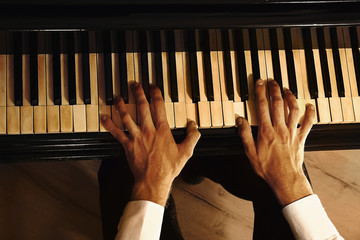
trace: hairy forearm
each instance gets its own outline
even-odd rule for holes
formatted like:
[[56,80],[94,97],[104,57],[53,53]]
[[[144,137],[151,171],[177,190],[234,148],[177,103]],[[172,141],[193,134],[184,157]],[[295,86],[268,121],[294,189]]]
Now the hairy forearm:
[[278,180],[269,181],[268,183],[275,193],[278,199],[282,206],[286,206],[291,203],[295,201],[310,195],[314,193],[309,182],[306,177],[303,173],[298,173],[296,174],[289,174],[288,176],[284,176]]
[[138,200],[147,200],[156,203],[165,207],[167,200],[168,199],[171,187],[171,183],[159,184],[152,184],[147,182],[144,182],[140,183],[135,183],[132,190],[131,201]]

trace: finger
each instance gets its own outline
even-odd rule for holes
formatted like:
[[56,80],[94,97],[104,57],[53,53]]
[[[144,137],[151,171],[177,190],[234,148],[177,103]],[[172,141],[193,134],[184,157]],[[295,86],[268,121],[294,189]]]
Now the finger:
[[115,106],[118,111],[120,115],[120,117],[125,127],[129,132],[132,136],[133,136],[139,132],[139,128],[135,122],[133,120],[128,112],[126,105],[122,98],[120,98],[120,99],[116,104]]
[[309,133],[313,125],[314,120],[315,116],[315,109],[313,105],[311,104],[307,104],[306,107],[305,116],[302,124],[299,129],[299,133],[300,141],[305,141],[305,140]]
[[280,88],[276,81],[272,80],[269,85],[270,85],[269,88],[271,100],[271,110],[272,122],[274,126],[283,125],[285,125],[284,107],[284,103],[281,94]]
[[165,106],[164,100],[163,100],[160,89],[158,87],[152,86],[150,90],[150,94],[153,105],[154,111],[153,115],[155,119],[154,118],[155,127],[157,128],[162,124],[167,124],[167,120]]
[[192,156],[193,152],[194,149],[201,135],[197,128],[196,123],[193,121],[192,121],[188,123],[187,128],[187,135],[184,141],[180,144],[179,145],[180,151],[184,154],[185,160],[186,161]]
[[101,121],[106,130],[108,130],[112,135],[115,138],[125,147],[126,144],[128,143],[129,139],[124,132],[115,125],[111,118],[110,119],[107,115],[103,115],[101,118]]
[[284,97],[287,104],[289,108],[289,114],[287,126],[288,126],[289,130],[293,131],[296,129],[300,119],[300,110],[297,103],[296,98],[289,89],[284,89]]
[[141,84],[135,82],[134,84],[133,82],[133,87],[135,98],[135,99],[137,106],[137,112],[139,124],[140,126],[144,126],[150,128],[154,128],[152,121],[151,116],[149,105],[142,87]]
[[237,121],[238,129],[238,133],[241,138],[242,142],[243,143],[245,152],[247,156],[250,160],[255,159],[257,155],[256,147],[254,139],[252,135],[251,129],[250,125],[247,120],[241,117],[238,117],[236,123]]
[[269,112],[268,101],[266,95],[266,89],[265,84],[263,80],[260,79],[256,81],[255,91],[256,95],[257,113],[257,114],[259,125],[266,125],[270,124],[271,126],[271,122]]

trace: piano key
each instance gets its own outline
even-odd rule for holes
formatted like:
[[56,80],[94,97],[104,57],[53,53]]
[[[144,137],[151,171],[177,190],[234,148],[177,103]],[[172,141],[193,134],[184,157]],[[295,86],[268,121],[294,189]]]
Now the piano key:
[[7,97],[6,88],[6,40],[7,36],[5,32],[0,32],[0,134],[6,134],[6,99]]
[[168,53],[169,74],[170,80],[171,98],[173,102],[177,102],[178,100],[178,93],[177,84],[178,86],[177,79],[176,59],[175,48],[175,42],[174,31],[170,30],[166,30],[166,50]]
[[261,78],[260,71],[259,59],[257,41],[258,43],[257,33],[256,29],[249,29],[249,35],[251,54],[252,72],[253,77],[254,81],[255,81],[260,78]]
[[77,42],[76,47],[77,53],[81,54],[81,58],[82,78],[82,92],[84,104],[91,104],[91,99],[90,80],[90,76],[89,55],[89,34],[87,31],[83,31],[75,35],[76,39],[77,39],[76,44]]
[[[302,34],[302,30],[299,28],[294,29],[296,33],[296,35],[297,35],[300,59],[300,65],[302,77],[302,83],[304,98],[304,109],[307,104],[312,104],[315,108],[315,112],[317,113],[317,108],[316,104],[315,99],[312,99],[312,98],[309,85],[310,81],[308,78],[309,75],[308,75],[306,59],[305,48]],[[317,114],[316,114],[314,120],[314,125],[318,122],[317,118]],[[305,114],[305,109],[304,110],[303,114],[304,112]],[[301,123],[302,119],[300,119]]]
[[[175,128],[182,128],[186,127],[187,123],[186,105],[185,98],[185,85],[183,59],[183,41],[182,32],[179,30],[175,30],[173,34],[174,35],[175,45],[175,53],[176,75],[176,84],[178,98],[177,99],[174,103],[175,124]],[[194,119],[194,116],[191,117]]]
[[164,100],[164,103],[166,111],[167,119],[169,126],[171,129],[175,128],[174,109],[174,105],[171,98],[170,82],[169,63],[168,53],[165,46],[165,32],[161,30],[161,42],[164,47],[162,50],[162,59],[163,79]]
[[210,103],[211,113],[217,113],[215,114],[211,114],[212,119],[212,127],[222,127],[224,126],[224,122],[221,98],[221,89],[219,75],[219,69],[218,56],[217,49],[216,34],[216,30],[209,30],[209,34],[210,54],[211,65],[212,75],[212,82],[214,98],[214,101],[210,101]]
[[15,106],[20,106],[23,104],[22,93],[23,89],[22,88],[22,40],[22,33],[20,32],[15,32],[13,33],[8,33],[13,35],[13,40],[12,38],[13,44],[14,64],[14,96]]
[[254,55],[258,62],[258,56],[257,54],[253,54],[254,50],[254,49],[251,48],[249,32],[248,28],[243,30],[245,58],[246,68],[246,70],[248,77],[247,76],[248,85],[247,83],[248,88],[249,98],[245,103],[246,103],[246,116],[248,121],[250,125],[257,125],[257,116],[255,102],[256,101],[255,94],[255,88],[254,90],[255,82],[257,80],[254,79],[253,68],[254,64],[252,62],[252,55]]
[[61,81],[61,77],[60,48],[60,33],[58,32],[49,32],[49,36],[46,41],[48,42],[46,42],[49,46],[49,51],[52,55],[52,72],[53,76],[52,77],[53,87],[52,91],[54,92],[53,94],[54,104],[57,105],[61,105],[61,99],[62,101],[61,94],[62,90]]
[[[282,75],[280,63],[279,49],[278,42],[277,33],[276,29],[272,29],[274,28],[268,30],[269,32],[269,38],[271,53],[271,59],[273,67],[273,71],[274,79],[278,83],[281,90],[282,91],[283,90],[282,81]],[[267,37],[267,34],[264,35]],[[267,42],[266,38],[265,41],[266,42]]]
[[339,50],[338,43],[338,39],[337,32],[336,28],[332,27],[331,29],[330,27],[330,36],[331,40],[333,57],[336,76],[337,86],[337,90],[340,97],[345,97],[344,82],[340,60]]
[[[280,69],[281,73],[281,85],[283,88],[287,88],[290,89],[288,75],[290,75],[289,71],[288,73],[287,58],[287,54],[285,48],[284,38],[283,29],[279,28],[278,28],[274,31],[276,31],[278,48],[279,52],[278,54],[279,58]],[[288,52],[291,54],[291,59],[293,63],[293,61],[292,50]],[[295,87],[296,89],[296,84]]]
[[[120,97],[120,76],[119,55],[119,44],[118,37],[115,31],[111,33],[111,43],[112,71],[112,78],[113,94],[116,98],[115,99],[117,100],[117,97]],[[124,126],[122,122],[119,114],[114,104],[112,107],[111,105],[112,119],[113,121],[116,126],[121,129],[124,130]],[[113,102],[116,104],[116,101]]]
[[[298,91],[297,100],[300,111],[300,115],[303,116],[305,112],[305,98],[303,84],[304,78],[303,80],[304,76],[306,81],[306,74],[307,73],[303,74],[304,69],[306,72],[306,70],[301,62],[301,58],[300,56],[302,51],[300,46],[297,31],[299,29],[292,28],[290,30],[292,43],[293,55],[295,69],[296,79],[297,93]],[[302,122],[303,118],[300,118],[300,123]]]
[[312,48],[312,42],[311,37],[310,28],[302,28],[301,30],[303,46],[304,48],[307,77],[307,81],[310,94],[310,95],[312,99],[317,98],[318,94],[318,89],[316,75],[315,71],[314,58]]
[[266,69],[266,74],[268,81],[270,80],[274,80],[274,75],[273,68],[272,57],[270,41],[270,37],[269,30],[264,28],[263,30],[262,28],[263,40],[263,46],[265,59]]
[[[13,54],[9,54],[7,55],[6,64],[6,93],[7,91],[6,98],[6,118],[7,134],[19,134],[20,132],[20,108],[17,106],[15,106],[14,77],[14,56]],[[11,35],[8,35],[8,37],[7,41],[11,40],[12,41],[13,40]],[[8,49],[9,53],[13,53],[13,48]],[[10,45],[8,41],[8,46]]]
[[[58,44],[59,36],[57,32],[46,32],[46,53],[45,58],[46,64],[45,62],[46,84],[46,117],[47,133],[60,133],[60,109],[57,105],[61,102],[61,98],[55,100],[55,95],[60,91],[61,93],[61,85],[56,87],[56,83],[55,79],[60,79],[60,63],[60,48]],[[54,38],[57,38],[55,45],[58,45],[54,52]]]
[[161,47],[161,40],[160,31],[150,31],[150,37],[149,35],[150,45],[150,51],[154,52],[154,61],[155,71],[156,85],[160,90],[162,94],[162,96],[164,96],[164,92],[163,85],[164,87],[163,80],[163,70],[162,66],[163,66],[162,62]]
[[233,78],[231,65],[230,52],[230,45],[229,34],[228,30],[224,29],[223,29],[219,31],[218,35],[219,43],[220,41],[219,47],[221,55],[223,55],[224,74],[225,84],[228,99],[230,100],[234,100],[234,93]]
[[189,61],[186,66],[189,72],[189,76],[188,77],[190,80],[191,97],[193,102],[199,102],[200,100],[199,86],[198,71],[197,61],[196,44],[196,37],[195,30],[184,31],[185,52],[186,51],[185,55],[189,55],[185,57],[189,60]]
[[123,99],[125,103],[128,103],[128,86],[127,65],[126,40],[125,31],[117,31],[113,33],[115,41],[117,41],[118,49],[118,57],[120,76],[119,74],[120,80],[120,94]]
[[112,72],[111,51],[111,38],[110,31],[103,31],[102,38],[103,36],[103,49],[104,69],[105,90],[106,101],[106,105],[113,105],[114,103],[113,99]]
[[[353,104],[351,93],[351,89],[349,75],[348,75],[346,54],[344,38],[343,34],[343,30],[340,26],[336,28],[330,28],[331,40],[332,44],[335,35],[337,39],[338,54],[338,58],[340,66],[338,66],[342,80],[344,81],[340,83],[340,85],[343,85],[343,91],[344,97],[341,98],[343,110],[343,117],[344,123],[348,122],[352,122],[355,120]],[[338,76],[337,77],[337,83],[339,86],[339,81]],[[336,63],[334,58],[335,68],[336,71]],[[334,50],[333,48],[333,53],[335,58]],[[339,92],[339,87],[338,90]]]
[[198,41],[199,49],[203,52],[204,70],[206,87],[206,91],[207,97],[209,101],[214,101],[214,96],[213,79],[211,66],[210,47],[210,43],[209,34],[208,30],[199,30],[199,37]]
[[[193,97],[193,87],[197,88],[199,87],[198,82],[198,74],[196,70],[196,74],[195,72],[197,82],[196,80],[195,84],[192,78],[194,74],[190,72],[195,68],[197,70],[196,47],[195,31],[193,29],[192,32],[182,31],[183,43],[184,45],[182,50],[181,48],[182,54],[183,70],[184,74],[183,79],[184,77],[184,89],[186,108],[186,115],[187,121],[194,121],[199,126],[198,117],[198,110],[196,102],[199,101],[194,101]],[[189,46],[189,34],[191,34],[193,39],[192,46]],[[200,96],[197,97],[200,98]]]
[[[289,84],[289,88],[294,95],[298,98],[298,91],[296,81],[297,81],[295,67],[294,55],[293,54],[292,41],[291,32],[289,28],[284,28],[286,29],[283,29],[284,44],[286,57],[287,75],[288,82]],[[280,32],[283,30],[279,30]]]
[[149,87],[149,70],[148,51],[149,53],[148,47],[148,43],[147,32],[145,31],[142,31],[138,32],[138,43],[140,48],[141,62],[141,83],[147,100],[150,102]]
[[20,107],[20,130],[21,134],[28,134],[33,133],[33,108],[31,105],[31,99],[30,92],[31,88],[30,77],[30,61],[29,36],[29,32],[24,32],[22,35],[22,92],[22,104]]
[[[199,127],[202,128],[209,128],[212,126],[211,119],[210,108],[210,104],[207,97],[206,88],[206,78],[205,74],[204,57],[204,53],[201,49],[197,47],[196,56],[197,56],[198,78],[199,89],[199,93],[200,101],[196,104],[198,104],[198,109]],[[198,45],[200,36],[200,31],[196,30],[195,32],[196,40],[197,45]]]
[[355,72],[356,79],[357,85],[358,94],[360,95],[360,46],[359,48],[360,42],[360,37],[359,39],[360,33],[360,28],[358,27],[353,26],[349,29],[351,44],[352,52],[354,64]]
[[325,45],[325,40],[324,29],[322,28],[317,28],[316,31],[316,35],[320,58],[321,68],[323,83],[325,95],[325,97],[331,97],[332,90],[331,89],[330,79],[329,70],[326,52]]
[[99,131],[99,117],[98,94],[97,71],[97,54],[95,53],[96,45],[95,32],[91,31],[90,33],[89,31],[89,66],[90,88],[90,96],[91,104],[86,105],[86,124],[87,132],[95,132]]
[[125,33],[126,49],[126,59],[127,67],[128,97],[128,104],[126,104],[128,112],[134,121],[135,122],[137,122],[136,108],[136,104],[135,99],[133,92],[132,83],[136,81],[135,74],[134,52],[133,39],[133,32],[131,31],[126,31]]
[[360,122],[360,98],[357,84],[355,67],[354,64],[353,50],[352,49],[350,37],[349,27],[343,27],[344,42],[345,46],[345,51],[347,62],[347,66],[349,78],[350,87],[352,100],[353,102],[353,108],[354,112],[355,122]]
[[67,54],[67,65],[68,85],[68,90],[69,98],[68,100],[70,105],[72,105],[76,104],[76,82],[75,63],[75,59],[74,38],[74,33],[70,31],[68,33],[67,31],[64,41],[66,41],[66,49],[63,49],[63,52]]
[[29,40],[30,40],[29,44],[30,50],[29,48],[30,60],[30,97],[31,105],[36,106],[34,105],[38,105],[38,54],[37,56],[38,50],[38,33],[36,32],[30,32]]
[[[230,97],[234,98],[233,81],[232,73],[231,69],[230,50],[229,42],[226,44],[223,43],[223,41],[229,41],[228,33],[227,29],[226,31],[216,30],[217,48],[221,51],[217,51],[217,63],[218,67],[220,84],[221,102],[222,106],[224,126],[235,126],[235,117],[234,110],[233,101],[230,100]],[[231,83],[228,82],[227,79],[231,79]],[[229,92],[233,96],[228,96]],[[224,37],[225,34],[228,37]],[[229,91],[229,87],[231,90]]]
[[[237,51],[239,51],[239,49],[235,46],[234,39],[235,41],[234,34],[234,30],[230,30],[229,32],[230,36],[230,50],[231,68],[233,77],[234,95],[234,100],[233,105],[235,120],[236,122],[236,118],[240,116],[245,117],[245,107],[244,103],[241,98],[241,89],[239,75],[239,71],[237,68],[239,65],[237,57]],[[244,52],[242,49],[242,57],[243,57],[242,61],[244,61],[243,64],[245,64],[245,61]],[[245,71],[245,76],[246,74],[246,66],[244,66],[245,69],[241,71]],[[242,45],[243,45],[243,38],[241,41]]]
[[[233,30],[233,37],[234,49],[236,52],[237,65],[236,67],[238,71],[239,76],[239,84],[241,101],[244,101],[249,99],[249,95],[248,91],[247,80],[248,76],[246,70],[246,64],[245,59],[244,48],[243,31],[240,29],[235,29],[237,30]],[[235,69],[234,66],[233,69]]]
[[326,53],[329,70],[330,83],[331,87],[331,96],[329,99],[331,115],[331,123],[339,123],[343,122],[343,116],[342,99],[339,97],[337,89],[336,73],[335,72],[334,60],[332,50],[332,46],[330,38],[330,33],[329,28],[325,28],[324,31],[324,36]]
[[37,48],[38,52],[37,57],[37,66],[38,88],[38,105],[34,107],[34,133],[39,134],[43,134],[47,132],[46,109],[47,111],[46,104],[46,67],[46,59],[45,32],[38,32],[38,44]]
[[[70,105],[69,90],[70,90],[69,85],[69,63],[68,65],[69,60],[69,56],[67,53],[68,47],[67,36],[68,36],[66,32],[60,32],[60,40],[61,52],[60,56],[61,74],[61,95],[60,118],[60,128],[61,132],[73,132],[73,109]],[[72,56],[72,54],[69,55]]]
[[[317,111],[318,119],[318,123],[322,124],[331,122],[331,115],[330,111],[329,100],[325,95],[324,87],[323,82],[323,77],[321,65],[320,53],[318,44],[317,33],[317,29],[315,28],[311,28],[310,30],[309,28],[311,40],[311,46],[313,54],[314,64],[314,68],[316,76],[315,77],[317,81],[318,95],[316,99]],[[341,111],[336,114],[342,114]]]

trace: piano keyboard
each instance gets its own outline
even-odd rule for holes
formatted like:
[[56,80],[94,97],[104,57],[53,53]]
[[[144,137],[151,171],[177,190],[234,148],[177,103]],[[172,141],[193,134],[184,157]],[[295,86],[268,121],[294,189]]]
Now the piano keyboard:
[[360,27],[352,26],[344,27],[304,28],[195,30],[113,31],[94,32],[90,31],[48,31],[0,32],[0,134],[30,134],[105,131],[98,118],[103,114],[110,115],[119,128],[124,128],[114,106],[116,96],[122,96],[133,119],[136,120],[136,105],[130,86],[133,81],[142,83],[147,99],[150,84],[155,84],[160,88],[164,98],[168,122],[172,129],[185,127],[188,120],[193,120],[202,128],[218,128],[235,126],[235,117],[240,116],[246,117],[251,125],[257,125],[255,107],[254,80],[261,78],[268,81],[274,79],[283,87],[289,88],[296,96],[301,111],[304,112],[306,103],[314,104],[317,112],[316,124],[343,123],[360,122]]

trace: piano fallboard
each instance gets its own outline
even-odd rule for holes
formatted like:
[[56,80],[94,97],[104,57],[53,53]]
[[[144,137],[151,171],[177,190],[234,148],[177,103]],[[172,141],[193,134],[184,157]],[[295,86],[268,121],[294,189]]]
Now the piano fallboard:
[[[101,133],[80,133],[56,134],[0,136],[0,163],[29,162],[54,161],[79,160],[101,160],[109,158],[119,158],[125,156],[122,146],[107,132]],[[348,149],[360,149],[360,124],[355,124],[340,124],[318,125],[313,127],[306,141],[305,151],[335,150]],[[244,150],[236,128],[223,128],[221,129],[200,129],[202,136],[197,145],[194,151],[194,156],[224,156],[238,154],[243,154]],[[185,129],[172,130],[175,140],[179,142],[183,140],[185,135]],[[257,136],[257,127],[252,127],[253,135]]]

